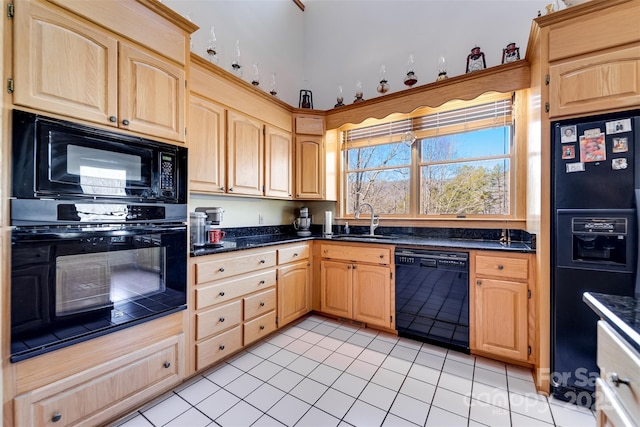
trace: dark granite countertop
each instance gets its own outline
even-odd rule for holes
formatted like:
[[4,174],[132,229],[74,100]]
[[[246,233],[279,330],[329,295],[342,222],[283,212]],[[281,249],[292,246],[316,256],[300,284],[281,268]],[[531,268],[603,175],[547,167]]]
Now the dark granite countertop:
[[636,350],[640,352],[640,300],[634,297],[614,295],[590,292],[583,293],[583,301],[603,319],[616,329]]
[[300,237],[294,234],[269,234],[226,238],[222,245],[216,246],[206,246],[192,251],[191,256],[198,256],[221,253],[260,247],[266,247],[274,245],[299,242],[317,239],[333,241],[358,242],[372,244],[388,244],[398,246],[413,246],[429,248],[444,249],[490,250],[526,253],[536,253],[529,244],[522,242],[501,243],[494,240],[447,238],[421,237],[402,235],[392,235],[391,238],[381,239],[357,237],[353,235],[339,235],[328,237],[317,234],[307,237]]

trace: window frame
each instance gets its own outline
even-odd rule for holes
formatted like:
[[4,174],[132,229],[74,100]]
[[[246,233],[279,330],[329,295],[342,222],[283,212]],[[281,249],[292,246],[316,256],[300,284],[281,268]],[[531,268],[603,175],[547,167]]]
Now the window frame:
[[[461,109],[503,100],[511,100],[511,113],[508,119],[495,126],[496,120],[485,120],[439,128],[414,131],[416,139],[411,148],[409,195],[410,201],[408,214],[381,214],[381,219],[397,222],[401,225],[422,224],[429,221],[440,222],[444,221],[457,223],[464,222],[481,224],[485,222],[499,222],[503,225],[519,221],[523,216],[523,204],[524,196],[519,195],[520,188],[524,189],[524,183],[517,180],[526,168],[526,162],[518,157],[518,152],[526,152],[520,147],[527,131],[516,127],[517,118],[523,114],[520,110],[515,92],[507,93],[492,92],[478,97],[470,101],[453,100],[435,108],[428,107],[420,108],[409,114],[392,114],[382,119],[368,119],[357,125],[347,124],[338,128],[339,142],[339,193],[337,211],[341,219],[350,220],[354,219],[354,213],[347,213],[348,207],[347,202],[348,174],[345,151],[349,149],[401,141],[401,134],[375,135],[365,141],[344,141],[347,131],[367,128],[373,126],[385,126],[391,123]],[[465,130],[478,130],[502,126],[502,124],[511,126],[509,154],[472,158],[475,160],[509,159],[509,214],[504,215],[494,214],[469,214],[465,215],[447,214],[420,214],[420,174],[425,163],[420,161],[420,153],[421,139],[439,135],[455,134]],[[449,163],[456,163],[460,160],[453,160]]]

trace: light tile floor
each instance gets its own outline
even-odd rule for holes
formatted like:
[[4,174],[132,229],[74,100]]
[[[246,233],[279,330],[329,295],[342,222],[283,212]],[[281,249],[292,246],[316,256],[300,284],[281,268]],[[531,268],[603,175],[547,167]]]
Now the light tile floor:
[[586,427],[596,426],[593,411],[536,394],[530,371],[523,368],[453,351],[369,329],[360,328],[316,315],[310,315],[249,348],[211,370],[194,378],[112,425],[120,427],[283,426],[443,426]]

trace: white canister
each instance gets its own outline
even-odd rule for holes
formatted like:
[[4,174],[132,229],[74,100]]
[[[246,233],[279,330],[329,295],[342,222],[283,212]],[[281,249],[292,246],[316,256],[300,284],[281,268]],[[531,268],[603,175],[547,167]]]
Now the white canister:
[[323,228],[323,234],[326,235],[332,235],[332,212],[330,211],[325,211],[325,214]]

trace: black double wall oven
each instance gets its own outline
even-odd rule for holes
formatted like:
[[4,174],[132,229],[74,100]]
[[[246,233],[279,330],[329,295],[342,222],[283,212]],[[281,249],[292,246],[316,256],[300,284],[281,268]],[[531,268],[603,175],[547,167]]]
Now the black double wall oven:
[[185,309],[187,281],[187,175],[187,148],[89,127],[14,109],[13,114],[11,226],[11,361],[16,362]]

